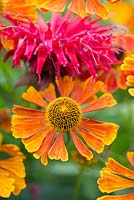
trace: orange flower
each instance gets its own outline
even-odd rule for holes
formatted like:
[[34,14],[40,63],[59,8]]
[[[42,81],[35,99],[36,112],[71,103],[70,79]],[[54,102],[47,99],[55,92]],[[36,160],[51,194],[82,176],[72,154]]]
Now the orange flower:
[[18,195],[21,191],[23,189],[26,187],[25,180],[24,181],[25,173],[25,169],[23,163],[24,156],[23,155],[20,151],[20,150],[16,145],[10,144],[5,144],[3,145],[1,144],[2,140],[2,135],[0,135],[0,153],[4,152],[5,153],[10,157],[3,160],[0,159],[0,197],[3,197],[8,198],[11,194],[12,192],[14,195]]
[[[98,0],[85,0],[87,1],[81,0],[71,0],[71,1],[68,7],[69,10],[83,18],[91,14],[95,14],[105,19],[108,17],[108,9]],[[66,0],[49,0],[45,1],[39,0],[33,0],[34,4],[36,4],[38,7],[43,8],[46,10],[44,11],[48,10],[54,12],[60,12],[64,11],[65,8],[68,1]],[[121,2],[121,0],[107,0],[111,3],[114,3]]]
[[7,109],[3,109],[5,110],[0,110],[0,128],[1,128],[6,131],[10,131],[11,127],[11,122],[10,111]]
[[[114,4],[106,4],[106,5],[109,10],[109,18],[110,22],[114,23],[115,25],[119,24],[117,25],[122,25],[128,28],[129,33],[134,33],[134,7],[131,2],[130,0],[125,0],[127,1],[120,2],[116,4],[112,5]],[[128,14],[123,14],[126,13]]]
[[37,16],[36,7],[32,2],[32,0],[17,0],[17,4],[15,0],[0,0],[0,15],[2,15],[7,12],[10,12],[10,14],[13,14],[11,15],[19,20],[23,20],[23,21],[25,20],[26,22],[26,17],[30,18],[34,21],[38,20],[37,19]]
[[[127,86],[134,86],[134,55],[130,55],[132,56],[129,56],[124,59],[124,63],[121,65],[121,69],[127,73],[127,83],[126,81]],[[128,92],[129,92],[131,96],[134,96],[134,88],[130,88],[129,90],[128,88]]]
[[[102,192],[106,192],[108,193],[124,189],[129,188],[133,188],[134,186],[134,170],[132,170],[122,165],[113,159],[111,158],[109,158],[105,168],[104,167],[100,173],[101,177],[101,178],[98,179],[99,188]],[[97,200],[133,200],[134,198],[134,193],[130,193],[132,194],[116,195],[115,196],[109,195],[103,196],[98,198]],[[134,152],[128,152],[127,155],[128,160],[133,167],[134,165]]]
[[[53,84],[50,84],[48,88],[43,91],[39,92],[32,87],[29,88],[26,93],[22,94],[24,99],[42,107],[45,110],[40,110],[22,107],[20,106],[14,106],[13,111],[15,113],[12,118],[12,126],[13,136],[17,138],[22,138],[22,142],[24,143],[25,147],[28,151],[33,153],[34,157],[37,158],[41,157],[42,164],[46,165],[48,161],[47,162],[47,157],[58,160],[67,161],[68,159],[68,153],[65,146],[64,141],[68,134],[71,136],[75,146],[80,154],[88,160],[89,160],[94,156],[89,148],[89,147],[98,153],[102,152],[104,148],[104,145],[110,145],[116,137],[119,126],[115,124],[107,122],[103,122],[85,118],[83,115],[85,113],[90,112],[112,106],[116,104],[116,102],[112,95],[108,93],[101,96],[102,97],[97,98],[95,94],[101,89],[103,82],[93,82],[92,79],[87,79],[84,83],[77,80],[73,81],[72,82],[71,78],[66,76],[64,79],[60,79],[56,80],[57,86],[57,93],[60,93],[60,97],[56,98],[55,90]],[[82,140],[85,140],[84,144]]]

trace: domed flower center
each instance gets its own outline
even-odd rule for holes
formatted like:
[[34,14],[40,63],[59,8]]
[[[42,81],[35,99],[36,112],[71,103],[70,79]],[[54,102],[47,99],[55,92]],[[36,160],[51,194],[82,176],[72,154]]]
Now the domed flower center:
[[59,131],[62,130],[62,131],[66,131],[71,129],[77,127],[77,126],[80,122],[82,114],[81,108],[80,108],[79,104],[75,101],[68,97],[60,97],[56,99],[55,100],[48,104],[48,106],[46,110],[46,116],[48,121],[50,125],[51,126],[55,129]]

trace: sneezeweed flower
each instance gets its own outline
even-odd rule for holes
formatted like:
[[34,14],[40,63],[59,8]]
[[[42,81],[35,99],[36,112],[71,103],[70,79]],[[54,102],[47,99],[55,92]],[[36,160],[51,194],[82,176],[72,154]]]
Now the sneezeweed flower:
[[[123,65],[122,63],[121,68],[125,73],[127,73],[126,85],[129,86],[134,86],[134,55],[133,55],[126,57],[124,60]],[[133,95],[134,97],[134,88],[129,88],[128,91],[132,97]]]
[[39,15],[39,21],[37,26],[30,20],[28,24],[12,19],[12,17],[8,15],[5,17],[14,24],[10,26],[4,26],[0,33],[8,39],[14,40],[14,48],[12,51],[8,51],[6,58],[13,56],[13,66],[17,66],[22,69],[21,62],[22,61],[29,65],[30,71],[37,74],[40,80],[47,76],[51,77],[57,75],[58,77],[63,75],[68,74],[72,76],[77,76],[81,75],[85,73],[87,77],[91,76],[95,78],[97,75],[97,71],[101,69],[102,71],[107,72],[111,69],[111,65],[117,62],[112,44],[112,40],[111,27],[97,23],[100,19],[91,20],[90,18],[86,18],[82,19],[78,17],[72,18],[71,14],[67,13],[64,17],[58,14],[53,15],[51,22],[45,22]]
[[11,129],[11,121],[10,110],[8,109],[2,109],[4,110],[0,110],[0,129],[2,129],[6,131],[10,131]]
[[[70,4],[68,5],[68,9],[74,13],[78,15],[83,18],[89,15],[94,14],[98,15],[99,16],[104,19],[106,19],[108,16],[108,9],[98,0],[85,0],[87,1],[81,0],[71,0]],[[68,0],[49,0],[45,1],[41,0],[33,0],[33,1],[38,7],[45,8],[45,11],[48,10],[52,12],[63,12],[65,8],[67,3],[68,3]],[[118,2],[121,2],[121,0],[108,0],[108,2],[114,4]]]
[[102,152],[104,148],[104,145],[108,145],[112,143],[116,137],[119,126],[113,123],[97,121],[98,120],[89,119],[83,116],[85,113],[90,112],[112,106],[116,104],[116,100],[109,93],[105,94],[98,98],[97,99],[96,93],[101,90],[103,82],[93,82],[90,78],[83,82],[77,81],[79,80],[72,81],[70,77],[66,76],[64,78],[56,80],[59,97],[56,98],[55,90],[54,89],[54,85],[51,83],[48,88],[43,91],[39,92],[31,86],[23,95],[22,97],[26,100],[35,104],[43,108],[43,110],[33,109],[15,105],[13,109],[14,114],[12,118],[12,130],[14,138],[21,138],[27,150],[32,153],[35,158],[41,158],[42,164],[47,165],[47,157],[58,160],[67,161],[68,159],[68,153],[64,142],[68,134],[72,139],[74,144],[79,153],[88,160],[93,159],[93,154],[90,148],[98,153]]
[[13,16],[11,17],[13,17],[26,22],[27,21],[26,17],[31,19],[35,21],[37,21],[37,17],[36,6],[34,5],[33,4],[31,0],[17,0],[17,4],[15,0],[0,0],[0,16],[1,16],[8,12],[9,13]]
[[[109,193],[124,189],[133,188],[134,186],[134,170],[132,170],[122,165],[113,159],[111,158],[109,158],[105,168],[104,167],[100,173],[101,177],[101,178],[98,179],[98,182],[100,191]],[[134,198],[134,193],[129,193],[131,194],[113,195],[108,195],[97,198],[97,200],[133,200]],[[127,154],[127,158],[131,165],[134,166],[134,152],[128,152]]]
[[[24,158],[24,156],[20,151],[20,150],[16,145],[10,144],[2,144],[2,135],[0,135],[0,192],[0,197],[9,198],[12,192],[15,196],[18,195],[21,191],[21,190],[25,188],[26,186],[24,178],[25,178],[25,170],[23,162]],[[3,153],[6,157],[3,159],[2,155],[3,156]]]

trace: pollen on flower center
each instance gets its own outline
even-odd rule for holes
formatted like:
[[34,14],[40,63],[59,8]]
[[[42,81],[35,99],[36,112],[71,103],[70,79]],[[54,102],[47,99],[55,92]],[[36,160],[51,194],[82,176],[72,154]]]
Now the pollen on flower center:
[[55,129],[61,131],[59,130],[65,131],[69,130],[73,128],[77,127],[77,126],[80,122],[82,114],[81,108],[80,107],[78,103],[72,99],[68,97],[60,97],[56,99],[55,100],[48,104],[48,106],[46,110],[46,116],[48,121],[50,125],[51,126]]

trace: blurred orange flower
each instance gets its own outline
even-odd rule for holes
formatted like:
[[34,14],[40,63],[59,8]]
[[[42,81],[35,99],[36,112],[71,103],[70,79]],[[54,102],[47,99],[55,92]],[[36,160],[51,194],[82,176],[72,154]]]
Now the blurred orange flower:
[[114,4],[106,4],[106,5],[109,10],[109,18],[110,22],[111,22],[116,25],[120,25],[124,26],[128,28],[128,32],[130,33],[134,33],[134,7],[131,2],[130,0],[125,0],[127,1],[120,2],[116,4],[112,5]]
[[[124,59],[123,65],[122,63],[121,68],[124,72],[128,73],[127,74],[127,78],[126,83],[127,86],[134,86],[134,55],[132,55],[127,57]],[[130,88],[129,90],[128,88],[128,92],[129,92],[131,96],[134,96],[134,88]]]
[[14,0],[0,0],[0,15],[2,15],[7,12],[9,12],[14,17],[18,19],[19,20],[24,20],[22,21],[26,20],[26,17],[30,18],[34,21],[38,20],[37,19],[36,4],[35,6],[32,2],[32,0],[17,0],[17,2]]
[[[33,87],[29,87],[26,93],[23,94],[23,98],[28,101],[33,103],[44,108],[41,110],[33,109],[15,105],[13,109],[14,114],[12,118],[12,126],[13,136],[16,138],[21,138],[24,144],[26,149],[30,152],[34,153],[34,157],[37,158],[41,157],[42,164],[47,165],[47,157],[58,160],[67,161],[68,159],[68,153],[64,143],[64,139],[66,139],[67,135],[71,137],[79,153],[88,160],[92,159],[93,155],[89,147],[98,153],[102,152],[104,148],[104,145],[110,145],[116,137],[119,126],[113,123],[97,121],[98,120],[89,119],[83,116],[84,113],[90,112],[101,109],[105,108],[110,107],[116,104],[116,100],[112,96],[110,93],[107,93],[98,98],[97,99],[96,93],[100,91],[103,84],[102,82],[93,82],[93,80],[89,78],[85,82],[81,82],[77,80],[73,81],[71,78],[67,76],[61,79],[56,80],[57,85],[56,90],[60,97],[56,98],[55,90],[53,84],[50,84],[48,88],[40,92],[36,91]],[[83,144],[83,140],[85,141]]]
[[89,167],[90,165],[90,167],[95,165],[98,161],[98,158],[94,156],[93,157],[91,160],[88,160],[84,157],[80,155],[82,154],[79,154],[79,152],[75,150],[71,152],[71,157],[73,162],[74,160],[74,163],[76,163],[80,165],[85,167]]
[[8,158],[2,159],[0,159],[0,197],[8,198],[11,194],[12,192],[14,195],[18,195],[21,191],[23,189],[26,187],[25,180],[24,181],[25,173],[25,169],[23,163],[24,156],[20,151],[20,150],[16,145],[10,144],[6,144],[2,145],[2,135],[0,135],[0,154],[4,153],[4,155],[7,154],[8,156]]
[[11,129],[11,123],[10,110],[8,109],[3,109],[5,110],[0,110],[0,128],[1,128],[6,131],[10,131]]
[[[111,158],[109,158],[105,168],[104,167],[100,173],[101,177],[101,178],[98,179],[99,188],[102,192],[106,192],[108,193],[124,189],[129,188],[133,188],[134,186],[134,170],[132,170],[122,165],[113,159]],[[131,194],[115,195],[108,195],[97,198],[97,200],[133,200],[134,198],[134,193],[129,193]],[[134,166],[134,152],[128,152],[127,154],[127,158],[131,165]]]
[[[81,0],[71,0],[71,1],[68,7],[69,10],[83,18],[91,14],[95,14],[99,16],[104,19],[106,19],[108,16],[108,9],[98,0],[85,0],[87,1]],[[67,4],[68,0],[49,0],[45,1],[39,0],[33,0],[33,1],[38,7],[43,8],[46,10],[44,11],[48,10],[54,12],[60,12],[64,11],[65,8]],[[114,3],[121,2],[121,0],[108,0],[110,4],[111,3]]]

